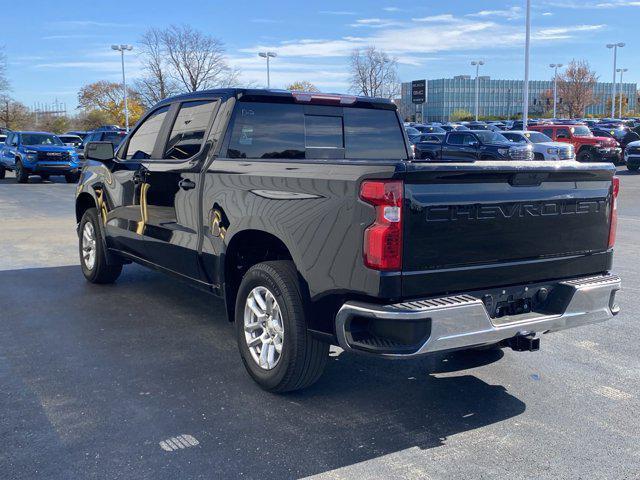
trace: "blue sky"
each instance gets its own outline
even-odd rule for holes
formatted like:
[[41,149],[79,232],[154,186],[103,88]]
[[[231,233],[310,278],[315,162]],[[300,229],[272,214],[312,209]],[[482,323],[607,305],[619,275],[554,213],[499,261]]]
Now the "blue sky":
[[[256,51],[269,48],[280,55],[272,63],[272,87],[281,88],[293,80],[309,80],[325,91],[344,92],[348,87],[348,55],[354,48],[373,45],[398,58],[400,80],[439,78],[472,73],[471,60],[478,58],[486,61],[481,73],[497,78],[519,79],[523,77],[524,0],[507,1],[455,0],[368,1],[356,0],[258,1],[132,0],[120,2],[60,0],[56,1],[29,0],[12,3],[11,16],[4,16],[0,45],[4,44],[13,97],[25,103],[62,101],[72,113],[76,106],[77,91],[84,84],[103,79],[120,81],[119,55],[110,49],[111,43],[136,43],[146,27],[185,23],[211,34],[225,43],[230,63],[242,69],[242,80],[262,85],[266,82],[264,60],[257,57]],[[630,68],[624,81],[640,82],[640,64],[637,53],[640,46],[640,0],[532,0],[532,24],[531,79],[548,79],[552,75],[548,63],[566,63],[572,59],[587,59],[603,81],[611,81],[612,54],[604,45],[611,42],[626,42],[627,46],[619,51],[619,66]],[[140,75],[139,60],[132,54],[127,60],[128,76]]]

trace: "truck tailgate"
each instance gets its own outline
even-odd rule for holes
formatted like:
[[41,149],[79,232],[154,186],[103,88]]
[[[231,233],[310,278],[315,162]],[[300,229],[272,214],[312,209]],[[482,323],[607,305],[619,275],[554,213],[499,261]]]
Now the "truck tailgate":
[[516,163],[496,162],[481,165],[459,164],[442,165],[413,163],[408,166],[405,181],[405,198],[402,290],[404,298],[431,294],[583,275],[605,271],[610,267],[611,256],[608,247],[612,195],[611,182],[615,169],[609,165],[580,164],[560,165],[538,162]]

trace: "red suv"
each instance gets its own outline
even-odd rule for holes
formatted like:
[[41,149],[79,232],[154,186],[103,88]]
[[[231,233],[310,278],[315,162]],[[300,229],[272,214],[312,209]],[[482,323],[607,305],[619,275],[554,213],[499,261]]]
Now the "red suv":
[[555,141],[571,143],[574,147],[576,154],[576,159],[581,162],[606,161],[617,163],[621,161],[621,149],[619,143],[612,138],[594,136],[590,129],[585,125],[542,125],[529,126],[529,129],[541,132]]

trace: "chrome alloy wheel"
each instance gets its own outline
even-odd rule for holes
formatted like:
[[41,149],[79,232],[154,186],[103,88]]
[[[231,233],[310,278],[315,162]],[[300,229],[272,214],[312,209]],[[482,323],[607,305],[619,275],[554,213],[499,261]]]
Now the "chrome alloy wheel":
[[82,259],[86,268],[89,270],[93,270],[96,259],[96,237],[94,228],[92,222],[86,222],[83,229],[82,236]]
[[274,296],[266,287],[259,286],[251,290],[246,300],[244,312],[244,332],[247,345],[253,359],[260,368],[271,371],[278,363],[282,354],[284,335],[284,324],[281,310]]

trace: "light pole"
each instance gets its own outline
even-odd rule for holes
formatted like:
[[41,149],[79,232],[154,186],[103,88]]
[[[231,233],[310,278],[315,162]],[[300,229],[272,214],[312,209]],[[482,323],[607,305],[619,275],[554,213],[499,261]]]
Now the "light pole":
[[128,113],[127,92],[125,72],[124,61],[124,52],[133,50],[133,46],[125,44],[119,45],[112,45],[111,47],[112,49],[121,53],[122,75],[122,82],[124,98],[125,127],[127,133],[129,130],[129,118]]
[[479,112],[479,66],[484,65],[484,61],[479,60],[477,61],[471,61],[471,65],[476,67],[475,86],[475,121],[478,122]]
[[554,69],[554,78],[553,101],[553,119],[557,118],[557,86],[558,68],[564,67],[563,66],[563,64],[550,64],[549,66]]
[[523,91],[523,129],[525,132],[528,128],[529,91],[529,62],[530,40],[530,35],[531,23],[530,19],[531,15],[531,0],[527,0],[526,5],[526,23],[525,46],[525,69]]
[[259,52],[258,55],[263,58],[266,58],[267,72],[267,88],[270,88],[270,61],[269,59],[277,56],[277,52],[268,51],[264,51],[266,52]]
[[623,74],[629,70],[626,68],[618,68],[616,71],[620,73],[620,79],[619,100],[619,114],[621,119],[623,114],[622,110],[623,102],[622,98],[623,92],[622,93],[623,87]]
[[613,67],[613,78],[611,106],[611,117],[614,118],[615,116],[615,106],[616,84],[616,74],[617,52],[617,48],[621,48],[625,46],[625,43],[619,42],[621,43],[609,44],[605,45],[609,49],[613,49],[614,54]]

